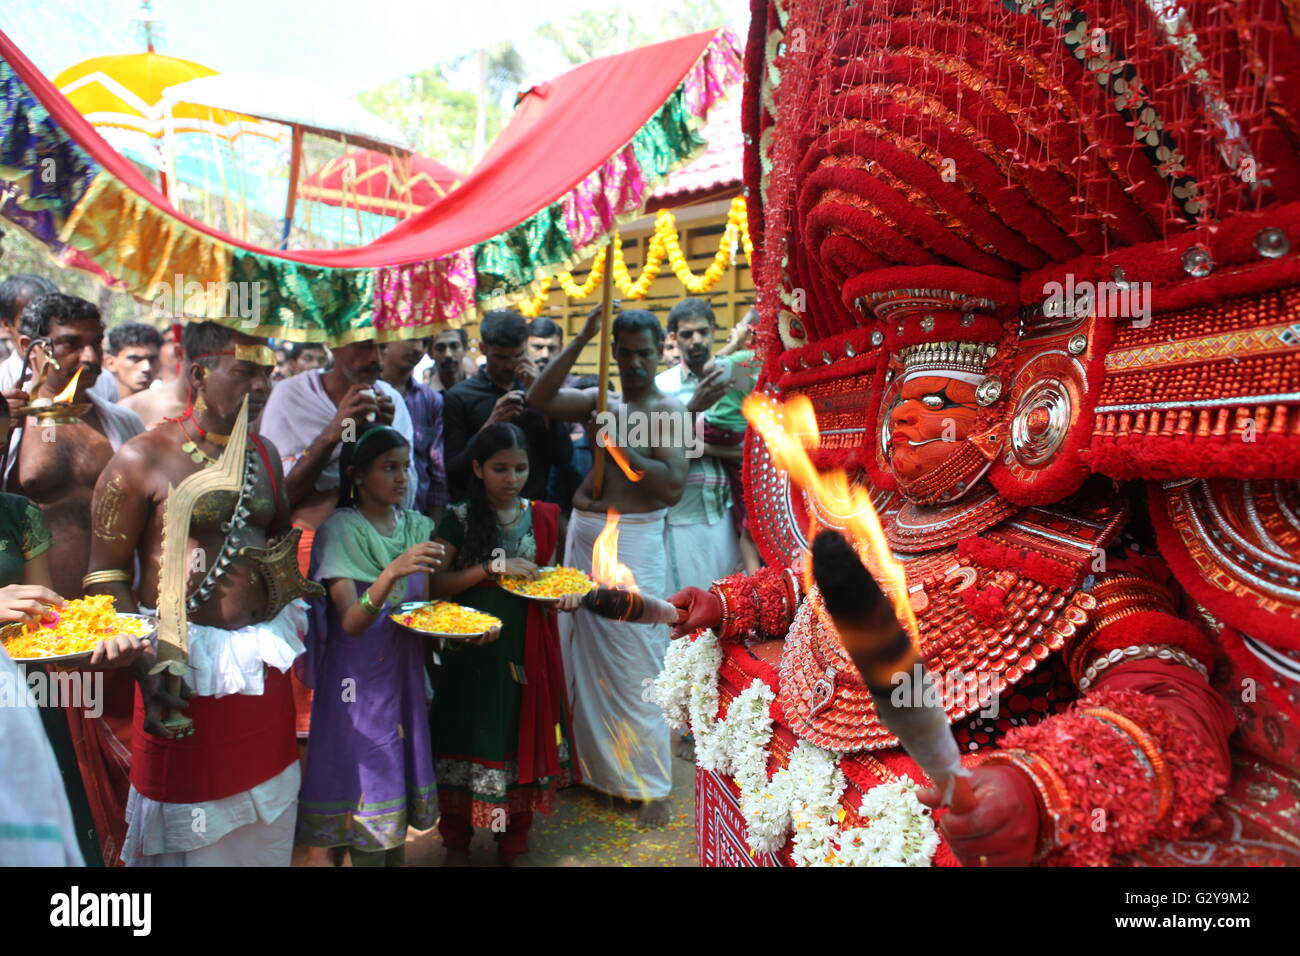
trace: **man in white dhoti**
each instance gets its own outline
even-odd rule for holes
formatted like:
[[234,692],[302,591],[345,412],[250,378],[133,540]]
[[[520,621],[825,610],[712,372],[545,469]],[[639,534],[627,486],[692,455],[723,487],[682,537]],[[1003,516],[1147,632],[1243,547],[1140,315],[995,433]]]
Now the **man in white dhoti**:
[[[675,594],[687,587],[708,588],[712,582],[736,572],[740,562],[739,539],[733,524],[730,485],[722,461],[706,452],[691,458],[683,494],[667,515],[664,543],[668,562],[668,594]],[[657,376],[656,384],[660,392],[676,397],[693,416],[704,413],[732,388],[731,366],[725,357],[711,358],[715,320],[709,304],[694,297],[682,300],[670,311],[668,329],[676,334],[682,361]]]
[[[595,497],[593,469],[574,495],[566,562],[590,572],[595,539],[610,520],[618,519],[618,561],[630,568],[644,594],[664,596],[665,566],[662,542],[664,514],[680,497],[687,469],[683,439],[686,413],[679,401],[661,394],[654,383],[664,332],[654,314],[639,310],[620,313],[613,321],[613,353],[621,378],[622,400],[600,424],[596,442],[606,449],[601,493]],[[645,690],[661,670],[668,641],[667,626],[612,622],[580,610],[561,618],[561,636],[571,688],[574,735],[579,767],[589,787],[642,803],[639,820],[646,827],[666,824],[672,779],[669,727]],[[585,327],[545,369],[528,391],[527,403],[549,417],[567,421],[588,421],[596,408],[598,388],[572,389],[561,387],[578,356],[600,328],[600,307],[590,312]]]

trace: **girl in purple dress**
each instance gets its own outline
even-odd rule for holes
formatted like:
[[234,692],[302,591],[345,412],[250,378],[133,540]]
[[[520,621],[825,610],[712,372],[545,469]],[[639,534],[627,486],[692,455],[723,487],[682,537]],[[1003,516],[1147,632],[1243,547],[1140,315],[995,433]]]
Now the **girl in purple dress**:
[[407,826],[429,829],[437,818],[437,799],[427,719],[423,638],[398,627],[387,617],[393,604],[426,598],[428,573],[441,569],[445,553],[432,541],[433,521],[425,515],[400,508],[406,488],[409,445],[396,429],[374,424],[352,442],[344,443],[340,460],[341,485],[338,508],[318,530],[312,550],[311,577],[327,587],[327,597],[313,601],[306,679],[315,691],[305,773],[299,805],[296,842],[314,847],[347,847],[354,866],[402,866]]

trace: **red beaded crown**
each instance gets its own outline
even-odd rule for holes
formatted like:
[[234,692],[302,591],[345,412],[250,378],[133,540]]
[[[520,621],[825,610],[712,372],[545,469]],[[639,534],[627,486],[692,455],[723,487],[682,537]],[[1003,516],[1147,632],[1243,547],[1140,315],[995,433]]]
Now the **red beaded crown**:
[[[1142,3],[963,0],[754,0],[744,115],[764,368],[761,385],[774,395],[808,394],[822,430],[819,465],[862,468],[883,495],[895,486],[879,463],[880,404],[892,375],[926,342],[996,343],[988,369],[1002,387],[988,414],[1000,422],[988,479],[1004,498],[1023,505],[1051,504],[1075,492],[1090,474],[1177,481],[1254,480],[1249,500],[1224,507],[1225,532],[1245,534],[1286,593],[1258,591],[1250,601],[1300,604],[1300,594],[1269,561],[1297,550],[1289,529],[1300,466],[1300,11],[1277,0],[1148,0]],[[762,449],[751,446],[746,477],[753,507],[783,508]],[[1279,524],[1250,532],[1248,515],[1262,494]],[[1244,550],[1198,560],[1200,568],[1251,558]],[[788,556],[787,541],[760,541],[770,560]]]

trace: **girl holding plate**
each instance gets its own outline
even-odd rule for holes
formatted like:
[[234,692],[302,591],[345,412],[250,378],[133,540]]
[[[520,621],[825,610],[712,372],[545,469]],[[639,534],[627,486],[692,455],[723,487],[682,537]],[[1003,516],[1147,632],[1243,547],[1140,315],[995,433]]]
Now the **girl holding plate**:
[[472,470],[468,499],[448,507],[435,536],[449,553],[449,569],[432,577],[432,594],[501,618],[500,641],[479,646],[448,642],[431,715],[438,781],[439,829],[447,852],[446,865],[467,865],[474,826],[492,829],[498,841],[497,862],[510,866],[528,850],[527,838],[534,812],[551,813],[555,791],[577,777],[567,710],[564,673],[553,609],[495,586],[498,576],[537,577],[539,567],[555,561],[561,511],[553,504],[519,497],[530,472],[524,432],[512,424],[491,424],[480,431],[469,446]]

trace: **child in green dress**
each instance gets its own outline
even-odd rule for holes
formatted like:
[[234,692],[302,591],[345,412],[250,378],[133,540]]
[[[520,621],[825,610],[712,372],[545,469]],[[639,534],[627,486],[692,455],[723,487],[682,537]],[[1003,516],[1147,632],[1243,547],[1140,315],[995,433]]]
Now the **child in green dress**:
[[448,550],[448,569],[432,577],[431,594],[501,618],[500,640],[485,645],[448,641],[431,716],[440,816],[439,829],[446,847],[448,865],[466,865],[474,826],[490,828],[498,839],[498,862],[508,866],[527,851],[527,837],[534,812],[550,813],[556,789],[570,781],[573,759],[563,669],[553,609],[497,587],[498,575],[536,576],[539,567],[555,561],[560,509],[554,504],[520,498],[529,473],[526,438],[514,424],[493,424],[483,429],[470,444],[472,472],[469,498],[448,508],[434,536]]

